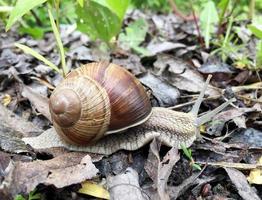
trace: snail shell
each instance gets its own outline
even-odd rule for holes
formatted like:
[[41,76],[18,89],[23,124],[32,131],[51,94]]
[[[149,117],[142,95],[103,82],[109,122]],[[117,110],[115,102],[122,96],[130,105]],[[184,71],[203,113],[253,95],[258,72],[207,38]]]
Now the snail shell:
[[69,73],[65,79],[58,85],[52,94],[49,101],[49,106],[52,119],[55,128],[57,132],[63,139],[69,143],[80,145],[88,144],[96,141],[104,135],[123,131],[131,127],[139,125],[148,119],[152,110],[149,99],[141,83],[129,72],[118,65],[106,62],[98,62],[85,65]]

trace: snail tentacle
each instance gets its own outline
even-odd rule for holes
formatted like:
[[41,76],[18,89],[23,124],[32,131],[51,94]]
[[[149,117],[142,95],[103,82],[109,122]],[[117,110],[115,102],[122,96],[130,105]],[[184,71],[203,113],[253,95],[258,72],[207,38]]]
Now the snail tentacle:
[[204,85],[197,99],[197,100],[193,106],[191,111],[190,111],[196,118],[198,115],[199,109],[204,97],[205,93],[205,92],[212,77],[212,75],[208,75],[208,76]]
[[183,143],[187,148],[194,142],[199,133],[199,126],[208,121],[217,113],[223,109],[234,100],[230,100],[204,116],[197,118],[199,108],[204,96],[205,91],[212,76],[209,76],[191,112],[187,113],[179,112],[164,108],[156,107],[152,108],[146,92],[140,82],[129,72],[121,67],[111,63],[105,62],[99,62],[86,65],[70,72],[66,78],[56,89],[50,97],[50,111],[54,127],[46,131],[37,137],[29,138],[23,138],[24,142],[31,145],[34,149],[41,149],[55,147],[62,147],[74,151],[79,151],[103,154],[111,154],[121,149],[128,150],[136,150],[150,142],[155,138],[167,146],[180,148]]

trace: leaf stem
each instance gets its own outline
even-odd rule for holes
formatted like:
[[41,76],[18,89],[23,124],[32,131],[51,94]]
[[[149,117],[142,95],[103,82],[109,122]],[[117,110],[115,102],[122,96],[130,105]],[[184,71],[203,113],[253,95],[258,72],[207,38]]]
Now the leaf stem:
[[255,9],[255,0],[250,0],[249,5],[249,11],[248,16],[251,21],[253,20]]

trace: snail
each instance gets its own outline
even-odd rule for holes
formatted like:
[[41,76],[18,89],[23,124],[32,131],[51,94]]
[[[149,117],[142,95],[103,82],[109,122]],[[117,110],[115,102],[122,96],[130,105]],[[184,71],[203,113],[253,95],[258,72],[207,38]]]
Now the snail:
[[190,113],[185,113],[171,110],[167,108],[157,107],[151,107],[150,101],[144,88],[137,78],[125,69],[115,64],[106,62],[96,62],[85,65],[70,72],[67,76],[55,89],[49,99],[49,108],[53,124],[56,131],[51,130],[47,131],[36,137],[23,138],[24,142],[31,145],[34,149],[40,149],[54,147],[64,147],[70,150],[77,151],[82,151],[103,154],[111,154],[121,149],[130,150],[136,150],[149,142],[155,138],[165,145],[180,148],[183,143],[187,148],[194,142],[199,132],[199,126],[207,122],[215,115],[231,103],[233,99],[229,100],[210,112],[198,118],[198,111],[211,76],[208,77],[204,86]]

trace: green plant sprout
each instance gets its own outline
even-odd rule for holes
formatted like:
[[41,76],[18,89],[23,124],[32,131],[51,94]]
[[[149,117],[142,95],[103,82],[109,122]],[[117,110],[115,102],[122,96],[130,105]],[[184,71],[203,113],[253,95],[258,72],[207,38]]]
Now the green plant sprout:
[[36,190],[34,190],[30,192],[28,196],[28,198],[24,198],[21,194],[17,195],[16,196],[14,200],[41,200],[42,198],[41,194],[36,192]]
[[120,46],[124,49],[131,49],[135,52],[142,55],[146,56],[150,54],[146,48],[140,47],[140,45],[145,39],[146,35],[148,31],[148,26],[147,22],[143,19],[139,19],[129,24],[128,27],[125,28],[125,33],[120,33],[119,36],[118,40],[119,46]]
[[[105,42],[110,46],[110,41],[120,32],[123,19],[126,11],[129,4],[129,0],[125,1],[119,0],[115,0],[95,1],[91,0],[87,1],[82,0],[78,0],[77,3],[76,9],[77,19],[77,28],[81,31],[89,35],[93,39],[100,39]],[[22,49],[26,53],[28,53],[43,62],[47,65],[52,69],[61,74],[65,77],[69,70],[66,65],[65,53],[64,49],[59,32],[60,22],[61,7],[62,1],[58,0],[18,0],[15,5],[10,14],[6,27],[6,32],[18,21],[27,13],[30,11],[40,24],[42,22],[33,11],[34,8],[42,5],[47,4],[48,15],[52,30],[54,34],[59,52],[61,60],[61,70],[57,67],[51,62],[29,47],[21,44],[15,44],[18,48]],[[35,32],[28,28],[24,31],[31,32]],[[40,32],[34,36],[43,35],[43,32]],[[53,11],[56,17],[55,19],[52,13]]]
[[192,156],[192,150],[187,148],[185,145],[186,144],[181,144],[181,148],[186,157],[190,160],[190,165],[194,168],[200,171],[201,171],[201,169],[200,165],[196,164]]
[[65,60],[65,55],[64,50],[59,32],[54,21],[53,15],[52,14],[50,10],[48,9],[49,16],[52,28],[57,44],[60,54],[62,66],[62,71],[56,67],[57,66],[31,48],[25,45],[20,44],[16,43],[15,46],[19,48],[25,52],[26,53],[31,55],[39,60],[43,62],[52,69],[59,73],[64,77],[65,77],[68,71]]

